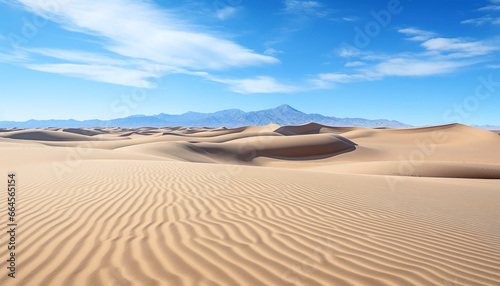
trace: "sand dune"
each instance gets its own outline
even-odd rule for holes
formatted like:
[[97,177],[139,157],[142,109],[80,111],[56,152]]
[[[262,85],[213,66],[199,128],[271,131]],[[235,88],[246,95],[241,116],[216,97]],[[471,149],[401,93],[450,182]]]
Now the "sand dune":
[[422,162],[412,165],[402,161],[376,161],[372,162],[362,162],[333,165],[326,165],[319,167],[310,168],[319,171],[342,173],[367,174],[380,175],[404,176],[425,177],[458,178],[495,179],[500,179],[500,164],[482,163],[456,162],[448,162],[438,161]]
[[197,152],[204,152],[218,156],[233,155],[238,159],[242,161],[250,161],[259,156],[278,158],[296,158],[313,156],[330,155],[355,149],[355,144],[344,138],[329,134],[320,134],[316,135],[290,136],[258,136],[251,138],[243,138],[235,139],[229,142],[219,143],[200,143],[202,142],[191,143],[190,148]]
[[19,131],[15,131],[6,133],[1,135],[1,137],[6,138],[13,139],[26,140],[49,141],[77,141],[92,140],[87,136],[81,134],[77,134],[73,132],[71,133],[65,133],[56,131],[48,130],[23,130]]
[[[16,279],[8,278],[5,266],[0,279],[0,285],[395,285],[500,285],[500,141],[497,133],[458,124],[408,129],[374,129],[307,124],[299,126],[269,126],[213,129],[177,127],[153,128],[113,128],[0,130],[0,150],[3,174],[15,171],[18,178],[18,242]],[[1,232],[0,259],[8,259],[7,232]],[[1,192],[0,201],[7,202],[7,193]]]
[[61,130],[64,132],[66,132],[78,134],[89,136],[92,136],[105,133],[106,132],[95,130],[94,130],[87,128],[66,128]]

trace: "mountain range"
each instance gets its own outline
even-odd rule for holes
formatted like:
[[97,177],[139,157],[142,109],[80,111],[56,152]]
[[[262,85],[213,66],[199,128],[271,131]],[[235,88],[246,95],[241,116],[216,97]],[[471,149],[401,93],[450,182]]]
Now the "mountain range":
[[275,108],[264,110],[247,112],[237,109],[231,109],[210,113],[187,112],[179,115],[175,115],[162,113],[157,115],[135,115],[122,118],[107,120],[96,120],[98,119],[79,121],[71,119],[67,120],[29,120],[24,122],[6,121],[0,121],[0,127],[5,128],[39,128],[56,127],[67,128],[112,127],[128,127],[132,128],[143,127],[179,126],[192,127],[220,127],[261,126],[273,123],[280,125],[296,125],[314,122],[321,124],[333,126],[383,127],[403,128],[412,126],[396,121],[383,119],[375,120],[371,120],[359,118],[340,118],[315,114],[307,114],[284,104]]
[[[402,128],[413,127],[410,125],[393,120],[382,119],[372,120],[360,118],[340,118],[318,114],[308,114],[295,109],[288,105],[284,104],[275,108],[257,111],[245,112],[238,109],[231,109],[210,113],[187,112],[179,115],[175,115],[162,113],[157,115],[135,115],[122,118],[107,120],[100,120],[96,119],[79,121],[71,119],[67,120],[29,120],[24,122],[6,121],[0,121],[0,128],[46,128],[50,127],[71,128],[112,127],[122,127],[126,128],[176,126],[193,127],[220,127],[261,126],[270,124],[287,125],[298,125],[312,122],[332,126],[350,126],[375,128],[379,127]],[[488,126],[488,129],[496,129],[495,126]]]

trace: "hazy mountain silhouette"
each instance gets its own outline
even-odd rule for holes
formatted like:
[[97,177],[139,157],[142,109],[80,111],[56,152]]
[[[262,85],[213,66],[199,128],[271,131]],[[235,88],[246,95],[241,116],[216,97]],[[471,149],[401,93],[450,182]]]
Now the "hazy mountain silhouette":
[[252,125],[253,126],[261,126],[273,123],[280,125],[297,125],[312,122],[326,125],[335,126],[380,127],[403,128],[412,126],[397,121],[384,119],[372,120],[360,118],[340,118],[315,114],[307,114],[293,108],[285,104],[272,109],[248,112],[245,112],[238,109],[231,109],[210,113],[187,112],[179,115],[161,114],[148,116],[144,115],[135,115],[123,118],[108,120],[89,120],[79,121],[71,119],[69,120],[31,120],[23,122],[5,121],[0,121],[0,127],[5,128],[40,128],[55,127],[68,128],[91,127],[105,127],[109,126],[124,127],[150,127],[173,126],[198,127],[235,127]]

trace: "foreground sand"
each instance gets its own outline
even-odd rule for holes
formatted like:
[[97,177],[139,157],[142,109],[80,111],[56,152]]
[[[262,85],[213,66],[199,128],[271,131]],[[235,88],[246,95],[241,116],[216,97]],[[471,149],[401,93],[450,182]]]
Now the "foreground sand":
[[[443,126],[396,130],[390,129],[340,128],[309,125],[281,127],[276,125],[232,129],[184,128],[162,128],[121,129],[117,128],[0,130],[0,147],[2,175],[15,170],[18,178],[18,266],[15,279],[7,277],[7,269],[2,266],[0,285],[450,285],[500,285],[500,136],[496,133],[456,124]],[[8,259],[6,231],[0,234],[0,260]],[[6,191],[0,194],[0,202],[7,202]]]

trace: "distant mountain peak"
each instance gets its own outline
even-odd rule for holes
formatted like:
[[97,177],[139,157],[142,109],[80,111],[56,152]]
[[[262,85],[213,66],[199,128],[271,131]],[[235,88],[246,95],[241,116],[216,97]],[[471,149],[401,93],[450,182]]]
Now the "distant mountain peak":
[[280,112],[290,112],[288,111],[298,112],[302,113],[302,112],[292,107],[287,104],[284,104],[280,105],[272,109]]

